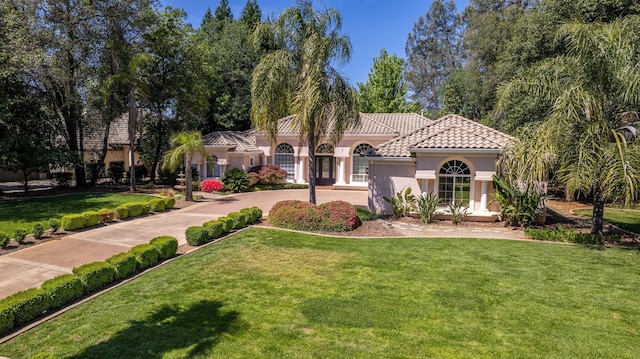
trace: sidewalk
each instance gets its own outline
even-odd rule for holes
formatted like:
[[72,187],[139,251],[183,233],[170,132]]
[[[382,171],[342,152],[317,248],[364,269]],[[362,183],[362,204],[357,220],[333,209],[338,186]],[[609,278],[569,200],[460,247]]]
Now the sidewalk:
[[[78,232],[58,240],[54,240],[5,255],[0,256],[0,271],[3,275],[0,279],[0,299],[19,291],[38,286],[46,280],[65,273],[71,273],[72,269],[86,263],[103,260],[115,254],[126,251],[135,245],[147,243],[154,237],[167,235],[177,238],[179,245],[186,244],[185,229],[191,226],[198,226],[205,222],[244,208],[256,206],[262,209],[266,217],[269,210],[276,202],[286,199],[308,200],[308,190],[281,190],[277,191],[266,191],[228,195],[204,194],[209,201],[197,204],[181,209]],[[367,206],[367,191],[317,190],[317,202],[322,203],[335,200],[343,200],[353,204]]]

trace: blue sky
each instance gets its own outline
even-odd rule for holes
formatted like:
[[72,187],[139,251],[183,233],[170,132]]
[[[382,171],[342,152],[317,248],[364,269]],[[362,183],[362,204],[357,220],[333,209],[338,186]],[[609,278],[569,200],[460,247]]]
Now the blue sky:
[[[381,49],[385,49],[392,54],[405,58],[405,44],[408,36],[418,18],[426,13],[431,5],[432,0],[314,0],[314,7],[318,9],[325,7],[333,7],[340,11],[343,18],[343,34],[350,36],[353,48],[351,62],[339,68],[355,87],[358,82],[366,82],[370,70],[373,64],[373,58],[378,56]],[[185,9],[188,15],[188,20],[195,28],[200,25],[202,18],[209,6],[213,12],[219,4],[219,0],[204,1],[198,0],[161,0],[162,6],[170,6]],[[268,15],[279,15],[285,8],[295,5],[295,0],[257,0],[264,18]],[[239,17],[247,0],[228,0],[235,19]],[[455,0],[457,11],[462,11],[467,4],[469,0]]]

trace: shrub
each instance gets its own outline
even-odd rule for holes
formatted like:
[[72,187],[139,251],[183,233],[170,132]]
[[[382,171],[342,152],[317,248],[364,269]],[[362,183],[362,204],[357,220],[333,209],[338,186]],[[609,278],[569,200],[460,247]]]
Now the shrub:
[[249,184],[249,180],[248,176],[246,172],[239,168],[231,168],[225,172],[221,179],[224,184],[225,190],[235,193],[246,192]]
[[250,208],[253,209],[256,214],[257,219],[256,220],[256,221],[262,218],[263,214],[263,213],[262,209],[256,206]]
[[358,207],[356,207],[357,215],[360,221],[369,221],[374,219],[375,217],[372,212],[367,209]]
[[213,220],[203,224],[203,228],[204,226],[208,231],[209,235],[209,239],[215,239],[220,237],[223,233],[224,225],[221,221],[217,220]]
[[166,197],[168,198],[164,198],[165,204],[165,209],[170,209],[174,207],[175,205],[176,199],[172,197]]
[[115,163],[111,163],[109,168],[107,172],[113,183],[119,183],[122,179],[124,172],[124,162],[113,162]]
[[258,183],[263,185],[274,184],[280,183],[286,179],[288,175],[286,171],[279,166],[274,164],[270,164],[263,166],[257,166],[253,167],[248,171],[250,176]]
[[224,191],[224,184],[220,181],[213,179],[206,179],[208,180],[203,180],[200,185],[202,191],[210,193],[215,192],[220,192]]
[[56,172],[58,173],[53,173],[51,174],[52,178],[52,185],[57,188],[68,188],[70,185],[71,181],[73,177],[73,174],[69,172]]
[[255,223],[258,219],[258,214],[255,210],[254,208],[244,208],[240,210],[240,213],[245,214],[246,220],[246,224],[250,224]]
[[321,224],[319,229],[323,231],[334,232],[350,231],[358,227],[360,223],[355,207],[350,203],[342,201],[333,201],[319,205],[318,208],[322,216]]
[[246,222],[246,218],[245,215],[239,212],[231,212],[226,216],[233,219],[234,221],[233,229],[239,229],[245,226]]
[[4,334],[10,331],[14,326],[14,321],[15,317],[12,308],[6,300],[2,300],[0,303],[0,335]]
[[33,228],[32,233],[34,237],[34,238],[39,239],[41,238],[44,232],[44,226],[40,223],[36,223]]
[[500,219],[508,225],[519,226],[528,226],[535,222],[536,214],[541,213],[542,208],[541,203],[545,200],[546,196],[537,192],[534,188],[530,188],[523,190],[509,184],[506,179],[493,175],[493,181],[495,189],[494,200],[498,202],[500,207]]
[[410,187],[408,187],[403,191],[397,192],[395,196],[391,197],[387,197],[383,196],[383,200],[387,202],[391,205],[393,214],[396,218],[408,216],[410,212],[414,209],[415,200],[415,196],[411,193],[412,191]]
[[162,198],[156,198],[158,199],[153,199],[149,202],[150,208],[151,211],[156,212],[160,212],[165,210],[165,200]]
[[28,323],[41,315],[46,311],[50,309],[49,297],[46,295],[45,291],[40,288],[32,288],[16,293],[1,301],[12,309],[14,316],[14,326],[19,326]]
[[143,204],[141,203],[126,203],[125,206],[127,207],[128,211],[129,217],[135,217],[140,216],[143,212]]
[[235,224],[235,220],[232,218],[225,216],[223,217],[218,217],[220,218],[216,219],[222,223],[223,233],[227,233],[233,230],[234,224]]
[[129,217],[129,210],[127,204],[122,204],[115,208],[114,212],[115,211],[119,219],[123,220]]
[[462,220],[468,213],[468,207],[461,201],[454,201],[448,204],[447,211],[450,214],[452,223],[456,225],[460,224]]
[[420,217],[421,221],[425,224],[431,223],[435,219],[435,215],[437,207],[439,203],[439,199],[437,194],[430,192],[432,193],[424,193],[416,198],[416,209]]
[[179,201],[187,199],[185,198],[187,197],[183,194],[177,194],[172,198],[176,201]]
[[93,211],[87,211],[80,214],[84,216],[85,221],[84,223],[84,227],[91,227],[96,225],[101,222],[100,221],[102,217],[101,216],[99,212]]
[[112,210],[104,208],[98,211],[98,212],[100,216],[100,221],[103,223],[110,223],[114,220],[116,213]]
[[45,292],[49,299],[51,308],[57,308],[62,307],[82,297],[84,288],[80,278],[72,274],[63,274],[48,280],[43,283],[41,287]]
[[116,274],[115,268],[106,262],[95,262],[89,263],[73,269],[73,274],[79,277],[84,286],[85,293],[90,293],[108,285],[115,280]]
[[282,201],[275,204],[269,212],[269,222],[278,227],[298,230],[315,231],[326,231],[333,232],[354,230],[360,223],[355,207],[347,202],[341,201],[334,201],[317,206],[308,202],[298,201]]
[[620,239],[615,235],[602,236],[587,234],[589,233],[580,233],[571,228],[563,227],[558,227],[554,228],[542,228],[538,229],[534,228],[525,228],[524,231],[525,235],[530,238],[535,240],[559,242],[564,242],[584,244],[602,245],[605,240],[616,241],[614,240]]
[[169,236],[163,236],[154,238],[149,243],[154,246],[157,250],[159,254],[159,258],[162,260],[166,260],[176,254],[178,247],[178,242],[176,238]]
[[58,219],[52,218],[50,219],[49,220],[49,225],[52,232],[56,232],[59,228],[60,226],[60,222]]
[[26,229],[22,228],[17,228],[14,233],[14,237],[17,242],[19,243],[23,243],[26,237],[27,233]]
[[186,229],[186,239],[188,243],[193,246],[198,246],[203,244],[207,242],[209,238],[209,232],[207,228],[203,226],[193,226]]
[[2,248],[6,248],[8,245],[10,241],[10,240],[9,236],[5,233],[4,232],[0,232],[0,247]]
[[62,217],[61,224],[61,225],[64,230],[75,230],[80,229],[84,227],[85,219],[84,215],[80,214],[70,214]]
[[136,260],[138,264],[138,269],[145,269],[150,267],[154,265],[158,262],[159,257],[159,253],[155,246],[151,244],[140,244],[130,249],[130,252],[136,256]]
[[128,277],[136,271],[138,265],[135,253],[128,252],[124,252],[115,255],[107,259],[106,262],[113,266],[116,272],[116,278],[120,279],[124,279]]

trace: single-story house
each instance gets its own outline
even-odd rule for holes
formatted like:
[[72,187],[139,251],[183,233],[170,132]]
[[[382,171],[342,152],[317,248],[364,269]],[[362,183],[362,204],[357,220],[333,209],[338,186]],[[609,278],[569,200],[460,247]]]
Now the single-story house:
[[[316,147],[316,166],[314,173],[317,185],[343,189],[369,190],[369,208],[375,213],[391,213],[391,206],[382,199],[411,186],[414,194],[422,192],[435,192],[443,201],[461,200],[468,204],[471,215],[492,216],[497,210],[497,205],[490,205],[490,199],[493,192],[492,177],[495,172],[495,161],[512,137],[491,128],[457,115],[448,115],[436,120],[430,120],[420,115],[411,113],[377,114],[361,113],[361,126],[347,130],[339,144],[321,143]],[[192,162],[198,167],[202,178],[220,178],[227,168],[236,167],[247,170],[255,165],[276,164],[289,173],[288,182],[308,183],[308,151],[306,145],[298,143],[298,135],[293,126],[293,116],[279,120],[277,142],[273,146],[264,134],[254,130],[246,131],[223,131],[211,133],[204,136],[206,151],[216,157],[217,161],[213,167],[197,155]]]
[[[105,168],[104,176],[108,176],[108,168],[115,166],[121,167],[128,173],[130,166],[130,149],[128,135],[128,114],[124,114],[111,122],[107,142],[107,152],[104,160]],[[85,131],[84,140],[84,159],[87,164],[97,163],[102,152],[105,130],[105,126]],[[137,152],[133,154],[135,162],[139,163],[139,155]]]

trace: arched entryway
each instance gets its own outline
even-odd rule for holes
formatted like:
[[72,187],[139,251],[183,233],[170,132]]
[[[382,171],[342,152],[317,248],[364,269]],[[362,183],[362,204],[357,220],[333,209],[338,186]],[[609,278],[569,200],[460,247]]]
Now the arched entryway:
[[315,168],[316,184],[320,186],[332,186],[335,182],[335,170],[334,147],[329,144],[323,143],[317,147],[315,152],[316,164]]

